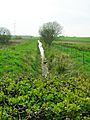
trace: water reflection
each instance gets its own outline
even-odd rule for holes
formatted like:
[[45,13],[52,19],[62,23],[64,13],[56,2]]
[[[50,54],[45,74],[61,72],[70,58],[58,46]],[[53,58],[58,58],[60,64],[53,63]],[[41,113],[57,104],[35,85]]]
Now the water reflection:
[[42,60],[42,76],[47,77],[48,71],[48,66],[46,61],[45,60],[44,50],[41,42],[38,40],[39,47]]

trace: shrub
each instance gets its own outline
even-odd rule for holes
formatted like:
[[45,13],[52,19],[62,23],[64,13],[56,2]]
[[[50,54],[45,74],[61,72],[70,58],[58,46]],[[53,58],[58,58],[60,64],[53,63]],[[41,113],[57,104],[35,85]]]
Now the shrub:
[[6,28],[1,27],[0,30],[0,42],[2,43],[6,43],[11,39],[11,35],[9,30]]
[[56,22],[49,22],[42,25],[44,26],[40,27],[39,32],[39,33],[41,37],[41,41],[42,40],[47,44],[45,45],[49,45],[49,47],[52,43],[52,41],[56,39],[58,35],[60,35],[62,32],[62,26],[61,26]]

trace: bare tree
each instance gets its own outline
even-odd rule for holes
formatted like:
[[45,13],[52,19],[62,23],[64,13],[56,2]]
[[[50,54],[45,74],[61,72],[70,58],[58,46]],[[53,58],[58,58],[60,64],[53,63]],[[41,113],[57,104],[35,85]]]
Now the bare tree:
[[55,22],[50,22],[43,24],[44,25],[40,27],[39,32],[41,39],[42,40],[48,45],[50,46],[53,40],[55,40],[59,34],[60,35],[62,32],[62,26],[58,24],[58,23],[54,21]]

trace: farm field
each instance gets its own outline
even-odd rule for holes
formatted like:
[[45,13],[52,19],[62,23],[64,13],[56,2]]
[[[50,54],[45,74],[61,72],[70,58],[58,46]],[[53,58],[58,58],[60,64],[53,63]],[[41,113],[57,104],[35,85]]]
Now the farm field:
[[18,44],[12,46],[8,46],[5,48],[1,48],[0,51],[0,77],[1,75],[0,82],[0,119],[3,120],[7,120],[5,119],[12,120],[30,120],[28,119],[35,120],[54,120],[52,119],[59,120],[69,119],[76,120],[89,120],[90,118],[89,111],[90,113],[90,82],[90,78],[86,75],[83,73],[82,75],[79,70],[77,70],[76,65],[73,60],[68,54],[63,51],[61,51],[61,48],[57,45],[53,43],[53,45],[47,49],[47,47],[43,48],[45,49],[45,55],[47,59],[48,66],[49,72],[47,77],[46,78],[41,76],[42,75],[41,70],[41,62],[40,53],[38,47],[38,39],[35,38],[33,39],[21,42]]
[[73,37],[69,38],[66,37],[66,38],[59,41],[58,39],[58,41],[54,41],[54,45],[55,43],[57,47],[62,51],[66,53],[71,56],[76,63],[77,68],[81,70],[83,73],[84,71],[89,74],[90,74],[90,39],[88,38],[87,37],[85,42],[85,38],[80,39],[82,38],[77,39],[79,38],[71,38]]
[[59,41],[60,39],[64,41],[74,41],[81,42],[79,41],[84,42],[90,42],[90,37],[65,37],[63,36],[58,39]]
[[79,42],[75,41],[57,41],[54,43],[59,43],[64,46],[69,47],[75,48],[81,50],[90,51],[90,42],[85,42],[77,41]]
[[63,37],[59,38],[58,38],[56,42],[55,40],[55,43],[59,43],[64,46],[76,48],[80,50],[83,50],[90,51],[90,38],[85,37],[87,38],[77,37],[73,38],[75,37],[67,37],[61,38]]

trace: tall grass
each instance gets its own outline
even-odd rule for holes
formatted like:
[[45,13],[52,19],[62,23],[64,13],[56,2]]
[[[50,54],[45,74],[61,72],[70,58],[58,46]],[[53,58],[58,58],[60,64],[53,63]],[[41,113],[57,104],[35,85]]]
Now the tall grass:
[[23,42],[20,44],[14,45],[16,46],[9,47],[5,49],[1,49],[0,52],[0,76],[7,75],[14,76],[14,77],[18,75],[19,74],[32,74],[34,75],[38,73],[37,70],[38,70],[37,67],[37,62],[35,62],[39,60],[37,60],[38,54],[37,56],[38,52],[37,54],[38,49],[37,44],[37,40],[28,40],[30,41]]

